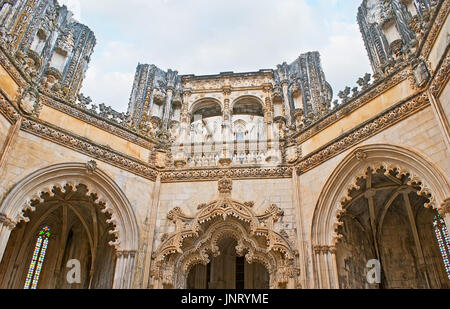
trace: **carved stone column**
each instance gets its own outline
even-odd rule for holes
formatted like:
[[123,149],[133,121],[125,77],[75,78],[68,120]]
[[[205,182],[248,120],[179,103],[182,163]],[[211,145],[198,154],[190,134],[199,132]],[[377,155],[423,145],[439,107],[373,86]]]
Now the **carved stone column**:
[[0,214],[0,263],[1,263],[10,235],[13,229],[15,228],[16,224],[4,214]]
[[316,288],[320,289],[323,287],[322,280],[322,270],[321,257],[322,249],[321,251],[321,246],[317,245],[313,247],[314,259],[313,264],[314,262],[316,266],[316,270],[315,274],[317,277],[316,284],[317,284]]
[[314,257],[314,261],[316,265],[317,284],[318,284],[317,288],[324,289],[338,289],[339,285],[337,269],[336,252],[336,246],[321,245],[317,245],[313,247]]
[[148,288],[150,271],[151,267],[151,258],[153,250],[153,246],[156,230],[156,225],[158,209],[160,201],[161,183],[161,176],[162,175],[158,174],[157,179],[154,186],[153,193],[153,198],[151,206],[148,212],[146,221],[148,225],[148,231],[146,240],[147,244],[146,247],[142,286],[144,289]]
[[[227,133],[231,134],[231,130],[232,112],[230,99],[231,91],[231,86],[224,86],[222,90],[223,92],[224,97],[223,116],[223,126],[225,130],[225,138],[226,136],[228,138]],[[230,132],[226,132],[227,128]],[[223,139],[226,140],[228,140],[227,139]]]
[[174,89],[172,87],[168,87],[167,89],[166,96],[166,101],[164,110],[163,121],[163,127],[166,131],[168,128],[169,118],[172,108],[172,101],[173,93]]
[[[227,163],[231,159],[234,149],[234,141],[232,129],[232,111],[230,98],[231,92],[231,86],[224,86],[222,90],[224,97],[223,115],[222,132],[222,137],[224,142],[225,148],[224,146],[223,152],[220,156],[221,159],[225,159]],[[229,149],[232,148],[233,146],[233,149]]]
[[189,109],[189,101],[190,97],[192,94],[192,90],[190,89],[184,89],[183,92],[183,102],[181,112],[181,117],[180,121],[181,125],[181,129],[180,136],[182,137],[181,141],[182,140],[188,136],[190,120]]
[[273,124],[272,103],[271,97],[272,93],[272,87],[271,83],[266,85],[265,84],[263,89],[266,96],[265,100],[264,113],[264,122],[266,126],[266,131],[267,129],[266,136],[267,140],[269,140],[273,139],[272,122]]
[[330,246],[328,252],[329,258],[331,259],[330,272],[331,270],[330,279],[331,284],[330,288],[335,289],[339,289],[339,279],[338,275],[337,258],[336,254],[337,252],[336,246]]
[[301,186],[300,177],[297,173],[296,169],[293,169],[292,176],[292,187],[293,195],[292,197],[294,202],[297,206],[297,211],[295,212],[297,235],[297,246],[299,251],[300,273],[300,283],[303,288],[313,288],[313,287],[308,279],[308,273],[307,267],[309,268],[306,255],[308,251],[307,248],[307,244],[305,240],[305,234],[303,222],[304,222],[303,210],[301,206],[301,197],[300,188]]
[[135,265],[136,251],[120,251],[116,252],[116,261],[116,265],[113,285],[113,289],[131,289],[133,284],[133,280],[135,272]]

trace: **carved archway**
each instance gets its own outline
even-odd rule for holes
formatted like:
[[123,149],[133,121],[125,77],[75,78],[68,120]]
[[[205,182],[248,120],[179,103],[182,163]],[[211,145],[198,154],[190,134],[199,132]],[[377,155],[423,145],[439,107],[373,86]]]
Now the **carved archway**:
[[105,173],[97,168],[96,161],[91,161],[86,164],[80,163],[69,163],[54,165],[37,171],[26,177],[13,188],[2,203],[0,207],[0,261],[3,256],[12,230],[21,222],[28,222],[29,218],[24,213],[36,211],[35,206],[42,202],[46,202],[44,196],[51,197],[57,192],[65,192],[82,184],[86,189],[86,196],[94,196],[96,204],[103,208],[102,210],[109,218],[106,223],[115,227],[110,233],[115,236],[115,241],[111,241],[109,245],[114,247],[116,252],[116,264],[113,288],[130,288],[133,282],[135,258],[138,248],[139,240],[138,227],[132,206],[125,195],[115,182]]
[[263,264],[266,268],[270,275],[270,288],[297,288],[299,272],[297,257],[298,253],[294,250],[287,236],[274,230],[274,225],[284,214],[282,210],[275,205],[270,206],[263,214],[259,215],[253,211],[251,202],[241,203],[231,198],[231,179],[225,178],[219,181],[219,196],[217,200],[198,206],[198,214],[194,217],[189,217],[178,207],[169,212],[168,217],[175,225],[175,231],[169,235],[164,235],[160,247],[153,256],[151,275],[153,288],[185,288],[187,276],[191,268],[198,264],[208,265],[210,258],[220,255],[218,243],[225,238],[232,238],[237,242],[236,253],[240,256],[244,256],[249,264],[256,262]]
[[[367,180],[375,172],[380,172],[391,179],[394,185],[397,181],[403,191],[397,190],[398,194],[413,192],[425,199],[424,207],[436,210],[449,221],[449,206],[450,187],[447,179],[441,171],[421,156],[410,150],[396,146],[388,145],[367,145],[359,148],[351,152],[334,171],[326,183],[318,201],[313,218],[311,235],[312,245],[312,255],[315,280],[315,286],[321,288],[339,288],[339,281],[337,272],[336,251],[336,245],[342,237],[340,229],[343,225],[342,218],[346,211],[346,207],[355,197],[352,193],[360,189],[360,180]],[[367,194],[376,192],[372,190],[366,194],[369,200],[371,196]],[[384,210],[389,209],[391,202]]]

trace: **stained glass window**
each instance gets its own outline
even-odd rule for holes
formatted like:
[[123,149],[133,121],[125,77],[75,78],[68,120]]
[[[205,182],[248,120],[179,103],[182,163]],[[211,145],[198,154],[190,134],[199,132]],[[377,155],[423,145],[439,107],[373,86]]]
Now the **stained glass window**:
[[32,258],[29,269],[26,279],[24,289],[37,289],[39,279],[43,266],[51,232],[49,227],[45,225],[39,232],[36,243]]
[[438,215],[434,218],[433,225],[434,229],[437,239],[442,256],[445,267],[449,280],[450,282],[450,263],[449,259],[450,255],[450,239],[448,231],[443,218],[439,215]]

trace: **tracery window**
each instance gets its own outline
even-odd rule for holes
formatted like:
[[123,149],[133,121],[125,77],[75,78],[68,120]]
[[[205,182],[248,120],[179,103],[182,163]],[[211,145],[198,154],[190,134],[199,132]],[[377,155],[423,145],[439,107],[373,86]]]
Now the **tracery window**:
[[35,247],[27,276],[25,283],[24,289],[37,289],[38,284],[40,275],[42,270],[49,241],[51,234],[50,227],[46,226],[39,231]]
[[442,256],[445,267],[449,279],[450,281],[450,263],[449,259],[450,255],[450,239],[448,231],[443,218],[439,215],[437,215],[434,219],[433,221],[433,225],[434,229],[437,239]]

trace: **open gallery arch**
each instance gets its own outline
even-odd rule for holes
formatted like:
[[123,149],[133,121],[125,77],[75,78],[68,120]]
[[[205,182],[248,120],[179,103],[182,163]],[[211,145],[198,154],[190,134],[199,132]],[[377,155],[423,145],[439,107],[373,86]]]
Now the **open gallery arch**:
[[[320,196],[314,216],[312,229],[313,259],[315,286],[319,288],[449,288],[450,270],[448,263],[449,238],[445,223],[449,223],[448,207],[450,192],[449,184],[441,171],[413,151],[395,146],[385,145],[369,145],[357,149],[347,156],[329,178]],[[380,267],[380,277],[376,282],[367,279],[367,274],[375,265],[368,265],[370,260],[378,260]]]
[[241,203],[231,199],[232,180],[228,178],[224,178],[219,181],[219,196],[217,200],[198,206],[198,213],[193,217],[186,216],[179,206],[168,213],[168,217],[175,225],[175,231],[169,235],[163,235],[162,242],[159,248],[153,256],[151,275],[151,282],[154,288],[178,288],[221,289],[298,288],[299,269],[297,263],[297,253],[293,249],[287,235],[275,232],[274,225],[283,215],[283,211],[275,205],[270,206],[262,215],[258,215],[253,212],[253,202]]
[[[32,173],[15,186],[7,196],[0,207],[1,224],[0,229],[0,288],[24,288],[28,289],[43,288],[85,289],[92,288],[132,288],[135,258],[138,247],[138,230],[132,207],[122,191],[106,174],[97,168],[95,160],[86,164],[76,163],[58,164]],[[75,273],[72,282],[67,281],[67,274],[74,267],[78,267],[80,271],[79,281]]]

